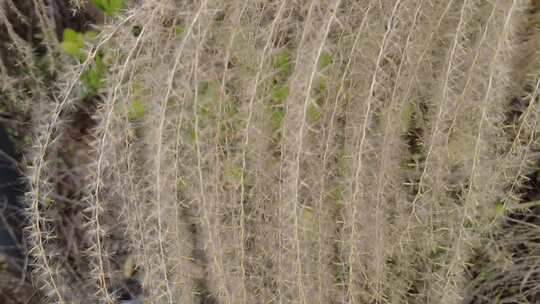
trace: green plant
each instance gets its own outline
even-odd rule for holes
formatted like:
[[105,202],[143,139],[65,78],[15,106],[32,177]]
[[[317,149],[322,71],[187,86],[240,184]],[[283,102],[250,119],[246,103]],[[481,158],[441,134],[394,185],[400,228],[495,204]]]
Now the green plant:
[[322,76],[320,78],[319,76],[315,82],[314,87],[313,89],[316,96],[319,97],[326,92],[328,86],[326,77]]
[[284,50],[274,56],[273,61],[273,66],[279,71],[282,76],[286,77],[290,75],[291,71],[291,58],[289,52],[285,50]]
[[179,25],[174,28],[175,32],[175,33],[178,37],[182,37],[185,31],[185,27]]
[[63,33],[63,40],[61,46],[65,53],[77,59],[82,59],[83,55],[84,55],[83,51],[84,43],[84,35],[69,28],[66,28]]
[[85,88],[87,95],[96,95],[103,86],[106,76],[107,71],[105,65],[104,65],[102,56],[98,54],[95,57],[94,62],[90,66],[87,71],[82,74],[80,79]]
[[289,95],[289,87],[286,85],[277,85],[272,88],[272,90],[271,95],[274,102],[280,103],[286,100]]
[[[117,276],[139,280],[146,302],[185,303],[333,303],[393,303],[424,302],[459,303],[470,300],[484,304],[502,294],[513,294],[501,301],[516,301],[518,296],[535,293],[529,271],[540,262],[536,244],[538,207],[522,201],[536,196],[538,138],[540,58],[532,56],[538,36],[532,2],[522,1],[294,1],[125,1],[126,15],[123,0],[92,0],[106,16],[97,44],[93,34],[66,29],[60,47],[65,56],[58,56],[56,42],[46,33],[55,22],[37,6],[38,46],[18,42],[20,29],[0,35],[13,49],[1,53],[2,99],[37,104],[28,119],[36,135],[28,145],[30,243],[40,285],[55,303],[97,302],[116,303],[109,290],[122,285]],[[64,230],[57,226],[65,219],[49,212],[58,210],[64,196],[68,196],[81,227]],[[63,245],[64,231],[90,231],[78,249]],[[46,60],[28,60],[28,49],[47,53]],[[14,62],[25,66],[20,78],[13,78]],[[54,208],[42,208],[46,197],[58,198]],[[77,258],[58,256],[56,252],[81,252]],[[57,80],[41,81],[47,70]],[[62,163],[57,156],[78,155]],[[76,134],[76,144],[63,144]],[[3,54],[19,54],[12,61]],[[73,173],[64,167],[73,162]]]
[[85,53],[83,49],[86,43],[92,43],[97,35],[97,33],[93,31],[81,32],[74,31],[74,29],[66,28],[63,33],[63,41],[61,42],[61,46],[64,52],[69,55],[76,59],[81,61],[85,59]]
[[244,173],[242,167],[237,165],[229,164],[230,165],[226,166],[224,176],[226,180],[233,183],[237,183],[240,182],[242,177]]
[[141,100],[140,99],[136,99],[131,102],[131,104],[128,113],[128,119],[132,121],[135,121],[141,119],[145,114],[145,108]]
[[320,56],[318,66],[319,64],[319,69],[322,70],[326,68],[332,64],[333,60],[331,54],[325,51],[323,51]]
[[124,5],[123,0],[91,0],[94,5],[99,9],[109,16],[113,16],[114,15],[123,9]]
[[271,122],[273,133],[281,132],[280,131],[281,129],[283,124],[283,120],[285,115],[284,109],[281,107],[275,107],[271,109]]
[[495,206],[495,212],[497,216],[501,216],[505,215],[506,211],[506,207],[504,203],[502,202],[497,202]]
[[321,117],[321,113],[319,107],[316,105],[312,103],[311,102],[308,106],[306,116],[308,122],[310,123],[314,123],[318,121]]

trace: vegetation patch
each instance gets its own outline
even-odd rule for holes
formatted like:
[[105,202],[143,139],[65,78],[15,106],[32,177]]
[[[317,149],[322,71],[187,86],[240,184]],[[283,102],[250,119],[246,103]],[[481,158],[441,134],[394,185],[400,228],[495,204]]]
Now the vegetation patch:
[[129,1],[117,0],[9,1],[1,8],[0,55],[0,118],[26,162],[19,166],[27,177],[22,211],[26,217],[25,253],[32,265],[32,274],[23,276],[24,285],[35,286],[38,300],[25,298],[23,303],[155,303],[468,303],[538,303],[540,252],[538,242],[540,199],[538,112],[540,68],[537,1],[355,1],[265,1]]

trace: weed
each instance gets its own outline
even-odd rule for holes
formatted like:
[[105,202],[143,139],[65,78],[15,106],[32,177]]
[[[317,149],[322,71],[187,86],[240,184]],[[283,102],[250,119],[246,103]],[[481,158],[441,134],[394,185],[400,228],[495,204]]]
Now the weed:
[[308,106],[308,107],[306,115],[307,121],[310,123],[314,123],[318,121],[321,117],[321,113],[318,106],[312,103]]
[[[0,33],[12,48],[0,54],[1,98],[31,110],[28,120],[36,135],[26,140],[30,162],[28,171],[29,241],[39,284],[57,303],[95,302],[114,303],[109,287],[117,276],[140,280],[146,302],[227,303],[485,303],[500,296],[500,302],[534,302],[538,295],[534,286],[534,266],[540,263],[537,244],[538,210],[530,202],[537,200],[537,172],[539,70],[537,22],[524,8],[534,6],[526,1],[243,1],[144,1],[92,0],[93,5],[108,18],[94,32],[65,29],[60,43],[51,34],[59,23],[39,4],[28,20],[37,20],[35,42],[23,41],[20,29]],[[56,255],[70,250],[54,243],[59,221],[47,213],[62,204],[51,207],[47,197],[62,198],[68,192],[77,193],[73,205],[84,205],[77,237],[85,241],[78,260],[91,261],[88,272],[71,275],[73,259]],[[61,142],[78,128],[75,112],[83,107],[93,124],[80,139],[89,151]],[[86,160],[67,173],[58,155],[75,154]],[[123,260],[118,252],[128,252],[133,258]],[[116,246],[116,239],[123,239],[126,248]],[[36,61],[34,48],[43,54]],[[10,10],[0,21],[15,14]],[[468,275],[480,273],[478,281]]]
[[328,52],[324,51],[325,52],[322,52],[319,58],[319,61],[318,66],[320,70],[324,70],[325,69],[331,65],[333,61],[332,55]]
[[285,78],[289,76],[291,73],[292,69],[291,62],[291,58],[289,52],[285,50],[284,50],[274,56],[273,61],[273,65],[275,69],[277,69],[280,74],[280,76]]
[[135,121],[141,119],[145,114],[145,108],[141,100],[140,99],[137,99],[133,100],[129,109],[128,115],[128,119],[132,121]]
[[281,86],[275,86],[272,90],[272,98],[274,102],[279,103],[280,103],[286,100],[289,95],[289,88],[287,85],[283,85]]
[[63,41],[61,44],[63,50],[69,55],[80,60],[83,58],[84,36],[82,33],[80,33],[68,28],[64,30],[63,37]]
[[91,0],[91,1],[95,6],[106,14],[110,16],[112,16],[116,14],[122,10],[124,6],[124,0]]
[[88,96],[96,95],[103,86],[105,81],[107,71],[101,55],[97,55],[94,60],[94,61],[90,66],[87,71],[82,74],[80,79],[85,88],[86,94]]

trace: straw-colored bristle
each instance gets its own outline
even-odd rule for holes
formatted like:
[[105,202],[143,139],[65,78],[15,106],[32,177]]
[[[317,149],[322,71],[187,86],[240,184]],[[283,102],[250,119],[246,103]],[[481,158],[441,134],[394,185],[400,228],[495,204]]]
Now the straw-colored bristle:
[[[539,298],[538,193],[538,120],[540,20],[538,1],[512,0],[325,0],[303,1],[267,0],[34,1],[27,8],[9,0],[0,3],[0,96],[6,104],[27,114],[33,137],[27,148],[27,201],[29,255],[34,259],[35,280],[50,303],[116,303],[123,270],[137,278],[144,303],[306,303],[535,303]],[[77,14],[93,17],[95,25],[85,24],[62,37],[54,5],[65,5]],[[58,196],[69,196],[78,219],[74,232],[65,232],[63,213],[52,201]],[[91,127],[72,139],[82,111]],[[40,32],[30,39],[19,30],[27,20]],[[75,180],[77,194],[64,190],[68,178]],[[75,151],[81,155],[74,164],[68,154]],[[69,236],[80,240],[75,246],[65,239]],[[58,177],[64,168],[72,177]],[[129,267],[122,265],[129,255]]]

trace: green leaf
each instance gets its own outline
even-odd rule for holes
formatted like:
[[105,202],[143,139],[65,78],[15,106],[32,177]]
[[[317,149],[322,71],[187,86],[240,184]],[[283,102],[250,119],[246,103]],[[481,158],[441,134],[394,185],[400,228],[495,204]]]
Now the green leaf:
[[128,113],[128,119],[131,121],[137,120],[143,117],[145,113],[145,109],[143,104],[142,103],[139,99],[135,99],[131,104],[131,106]]
[[77,32],[71,29],[66,28],[63,33],[63,41],[61,44],[63,51],[69,55],[78,59],[81,59],[83,54],[82,50],[84,46],[84,41],[83,34]]
[[63,34],[63,40],[66,41],[79,41],[82,43],[83,43],[83,39],[82,38],[81,33],[78,32],[70,28],[65,28]]
[[90,2],[96,6],[96,8],[97,8],[102,11],[105,12],[108,6],[108,0],[93,0]]
[[45,208],[48,208],[54,205],[55,203],[55,201],[49,197],[47,196],[42,203]]
[[102,11],[107,15],[111,16],[117,13],[123,9],[123,0],[92,0],[92,2],[98,9]]
[[433,248],[432,249],[429,257],[432,259],[439,259],[444,256],[447,252],[448,251],[444,248],[439,246],[437,246]]
[[100,88],[102,88],[106,73],[106,69],[103,61],[102,56],[98,55],[95,58],[94,62],[90,68],[86,72],[81,75],[81,81],[85,86],[89,94],[92,95],[97,94]]
[[189,127],[187,131],[187,140],[190,144],[194,144],[197,140],[198,138],[198,134],[195,128],[193,127]]
[[278,102],[283,102],[289,95],[289,88],[287,85],[284,85],[280,86],[275,86],[272,90],[271,94],[273,101]]
[[480,279],[484,280],[489,279],[490,275],[491,277],[491,272],[490,274],[489,270],[484,269],[480,271],[479,275],[478,275]]
[[419,153],[413,153],[411,157],[413,161],[418,162],[422,161],[424,159],[424,155],[422,153],[418,152]]
[[503,202],[500,202],[496,203],[495,209],[497,216],[503,216],[506,210],[505,204]]
[[87,31],[83,33],[83,37],[85,42],[93,42],[96,38],[98,34],[96,31]]
[[272,109],[271,118],[272,129],[275,131],[277,131],[281,129],[285,113],[284,112],[283,108],[279,107],[280,108],[274,108]]
[[326,91],[327,87],[327,81],[325,77],[319,77],[316,81],[314,87],[314,93],[317,95],[323,94]]
[[185,28],[182,26],[176,26],[175,28],[175,32],[177,36],[182,36],[185,31]]
[[226,103],[224,106],[224,112],[228,120],[234,120],[238,119],[239,113],[237,106],[233,103]]
[[281,73],[287,76],[290,75],[291,69],[290,59],[291,60],[289,53],[286,51],[282,51],[282,52],[276,55],[273,59],[273,64],[274,68],[278,69],[280,73]]
[[344,264],[338,266],[334,275],[336,282],[343,283],[345,283],[349,274],[350,270],[348,265]]
[[406,133],[409,129],[413,121],[415,113],[415,107],[413,102],[407,102],[402,109],[400,117],[400,123],[402,133]]
[[187,188],[187,184],[182,177],[179,177],[177,185],[178,185],[178,189],[181,191],[185,191]]
[[53,78],[52,75],[51,66],[50,62],[51,62],[50,58],[47,56],[38,56],[35,60],[36,66],[43,75],[47,75],[50,77],[48,78]]
[[23,138],[23,140],[24,144],[28,146],[32,144],[32,137],[28,135],[25,135]]
[[319,109],[316,105],[312,104],[311,103],[308,107],[306,115],[307,119],[308,122],[313,123],[317,122],[321,117],[321,114]]
[[319,58],[319,64],[318,62],[319,68],[320,70],[324,69],[330,65],[333,61],[331,54],[327,52],[322,52]]
[[227,169],[226,167],[225,178],[230,182],[239,182],[242,180],[243,172],[244,172],[242,167],[241,166],[229,165]]
[[109,6],[108,13],[111,15],[120,11],[123,9],[123,0],[109,0]]
[[218,114],[219,110],[219,103],[218,103],[220,95],[220,83],[216,81],[202,81],[199,86],[199,112],[202,117],[207,118],[214,118]]

